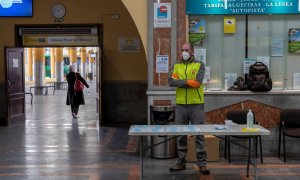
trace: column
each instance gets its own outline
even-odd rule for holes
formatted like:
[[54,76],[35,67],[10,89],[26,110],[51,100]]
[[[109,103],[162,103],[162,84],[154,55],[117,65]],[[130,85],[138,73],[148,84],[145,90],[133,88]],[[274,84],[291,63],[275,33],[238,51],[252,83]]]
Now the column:
[[44,88],[38,87],[44,85],[45,71],[45,61],[44,48],[35,48],[33,49],[34,55],[34,74],[35,86],[36,86],[35,90],[35,94],[38,95],[42,95],[43,93]]
[[93,80],[94,72],[94,67],[95,59],[96,58],[92,57],[93,51],[89,52],[88,59],[89,57],[89,68],[88,72],[90,76],[89,77],[90,80]]
[[62,89],[62,83],[60,83],[64,81],[64,66],[63,62],[64,64],[63,57],[63,48],[55,48],[55,54],[56,70],[56,89]]
[[50,48],[50,77],[52,78],[56,77],[55,74],[55,60],[56,62],[55,57],[55,49],[54,48]]
[[[155,0],[153,1],[147,1],[148,14],[147,18],[148,26],[147,30],[148,36],[147,58],[148,60],[148,89],[160,95],[159,97],[152,94],[148,94],[148,119],[148,124],[152,123],[151,122],[150,117],[151,110],[150,112],[150,105],[170,105],[174,103],[174,97],[170,96],[167,96],[163,94],[165,90],[173,90],[168,84],[168,75],[170,72],[172,65],[180,56],[177,45],[179,41],[179,48],[182,44],[181,41],[186,42],[186,30],[185,15],[183,17],[180,13],[185,14],[185,10],[184,12],[186,1],[174,0],[165,0],[161,3],[170,3],[171,7],[167,9],[171,12],[171,25],[163,28],[154,26],[156,25],[153,22],[157,14],[154,14],[155,8],[160,8],[163,4],[153,4],[156,3],[160,3],[160,0]],[[168,55],[168,71],[160,71],[160,69],[156,67],[156,62],[160,55]],[[177,12],[179,8],[180,12]]]
[[27,57],[27,69],[28,81],[33,81],[33,56],[32,52],[33,52],[32,48],[27,48],[27,55],[26,53]]
[[81,73],[82,77],[87,77],[86,74],[86,48],[84,47],[82,47],[80,51],[81,63]]
[[76,72],[78,68],[77,65],[77,54],[76,50],[77,52],[76,48],[72,47],[70,48],[69,49],[70,63],[70,64],[75,66],[75,70]]
[[[172,62],[175,62],[172,52],[173,51],[177,52],[176,51],[176,47],[174,45],[176,42],[173,41],[172,38],[176,33],[176,29],[172,29],[172,26],[163,28],[156,27],[155,28],[153,22],[150,27],[149,25],[148,32],[154,38],[150,40],[152,40],[152,44],[148,42],[148,48],[151,50],[148,50],[149,54],[149,58],[147,59],[152,59],[154,60],[151,69],[154,69],[148,72],[149,79],[153,81],[152,82],[148,82],[150,88],[151,87],[156,88],[158,89],[163,87],[165,88],[169,88],[168,81],[168,73],[170,72],[156,72],[156,60],[157,56],[162,55],[167,55],[168,57],[168,63],[169,69],[171,68],[172,64]],[[153,16],[154,10],[150,9],[151,15],[149,13],[148,18],[148,23],[153,21],[153,17],[157,15]],[[173,6],[177,6],[176,5],[177,2],[173,1],[173,4],[171,0],[164,0],[163,3],[169,3]],[[176,13],[175,9],[171,7],[172,8],[167,11],[172,11],[172,15],[176,14]],[[160,1],[159,0],[155,0],[154,3],[159,3]],[[152,3],[151,8],[158,8],[153,5]],[[170,23],[172,24],[174,28],[175,23]],[[148,68],[150,68],[150,64],[149,63]]]

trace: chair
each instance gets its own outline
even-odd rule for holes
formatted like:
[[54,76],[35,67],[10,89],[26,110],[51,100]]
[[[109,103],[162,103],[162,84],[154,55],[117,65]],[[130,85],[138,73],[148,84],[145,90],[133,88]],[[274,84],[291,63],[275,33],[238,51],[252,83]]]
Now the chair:
[[280,158],[281,144],[281,137],[282,135],[283,145],[283,150],[284,162],[286,162],[286,153],[285,138],[286,136],[296,138],[300,138],[300,109],[286,109],[281,111],[280,116],[279,136],[278,153],[278,158]]
[[[257,159],[257,140],[259,140],[260,148],[260,153],[261,163],[263,163],[262,146],[261,136],[225,136],[225,146],[224,157],[225,159],[228,158],[228,163],[232,162],[231,161],[230,149],[230,145],[231,137],[239,139],[244,139],[248,140],[248,147],[252,146],[251,145],[251,138],[253,138],[253,139],[256,144],[255,154]],[[241,124],[247,124],[247,116],[248,110],[231,110],[227,112],[227,118],[228,120],[232,120],[234,123]],[[254,123],[256,123],[255,120],[255,114],[254,117]],[[228,151],[228,155],[227,153]],[[250,151],[249,153],[251,153]]]

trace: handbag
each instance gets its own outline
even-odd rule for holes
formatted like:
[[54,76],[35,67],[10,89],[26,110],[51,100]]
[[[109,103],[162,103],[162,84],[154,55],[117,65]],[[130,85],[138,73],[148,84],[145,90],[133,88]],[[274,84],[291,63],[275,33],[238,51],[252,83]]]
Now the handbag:
[[74,89],[75,93],[77,91],[82,91],[84,89],[84,85],[81,81],[77,79],[77,73],[75,73],[75,78],[76,78],[74,86]]

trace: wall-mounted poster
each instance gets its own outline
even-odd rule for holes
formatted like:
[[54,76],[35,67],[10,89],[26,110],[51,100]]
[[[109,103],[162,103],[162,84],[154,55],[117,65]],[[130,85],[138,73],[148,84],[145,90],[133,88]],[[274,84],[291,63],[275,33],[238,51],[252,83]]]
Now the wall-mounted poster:
[[189,42],[194,45],[198,45],[202,46],[207,43],[206,40],[206,34],[198,33],[189,33]]
[[200,20],[192,19],[194,20],[190,20],[189,25],[189,32],[192,33],[205,33],[206,31],[206,21],[204,20]]
[[205,64],[206,64],[206,49],[202,48],[195,47],[194,50],[194,55],[195,59],[199,60]]
[[154,3],[154,27],[157,28],[170,28],[171,26],[171,3]]
[[206,21],[202,19],[203,20],[195,19],[191,19],[189,22],[189,42],[193,44],[194,45],[202,45],[206,44],[206,33],[205,35],[206,29]]
[[300,54],[300,28],[290,28],[289,31],[289,36],[288,40],[289,38],[288,49],[291,54],[292,53]]
[[271,41],[271,56],[275,57],[276,56],[283,56],[283,39],[279,38],[272,38]]
[[224,31],[225,35],[227,33],[235,33],[236,31],[236,18],[234,17],[224,17]]

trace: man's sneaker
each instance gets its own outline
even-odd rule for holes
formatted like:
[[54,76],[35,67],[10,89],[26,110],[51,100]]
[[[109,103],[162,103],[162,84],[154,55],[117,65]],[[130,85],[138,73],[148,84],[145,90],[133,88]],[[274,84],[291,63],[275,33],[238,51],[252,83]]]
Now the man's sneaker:
[[186,169],[186,165],[183,163],[179,164],[175,164],[173,167],[169,168],[169,171],[172,172],[176,171],[185,170]]
[[206,175],[210,174],[210,172],[207,167],[208,166],[199,166],[199,172],[204,175]]

